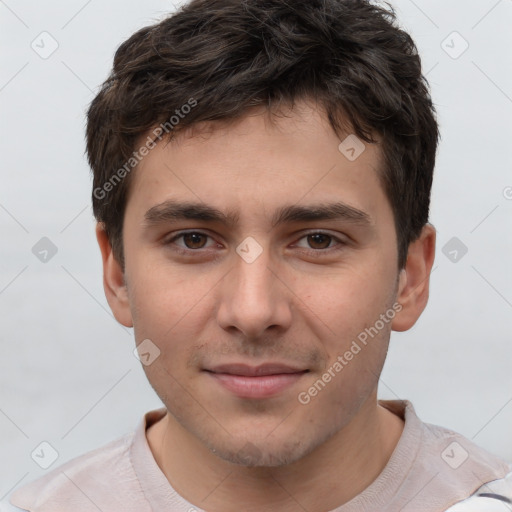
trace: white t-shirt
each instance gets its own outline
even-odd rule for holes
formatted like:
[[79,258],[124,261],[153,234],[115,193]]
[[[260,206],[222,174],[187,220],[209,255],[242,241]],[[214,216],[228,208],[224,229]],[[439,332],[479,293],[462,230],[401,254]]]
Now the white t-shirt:
[[[330,512],[471,512],[512,511],[512,466],[481,448],[462,436],[445,428],[424,423],[418,418],[411,403],[405,400],[381,401],[381,405],[405,420],[403,433],[388,462],[378,477],[361,494]],[[146,428],[163,417],[165,408],[146,413],[137,430],[109,444],[72,460],[53,470],[43,477],[15,491],[10,498],[13,506],[33,512],[114,512],[206,512],[197,504],[189,503],[174,490],[156,463],[146,438]]]

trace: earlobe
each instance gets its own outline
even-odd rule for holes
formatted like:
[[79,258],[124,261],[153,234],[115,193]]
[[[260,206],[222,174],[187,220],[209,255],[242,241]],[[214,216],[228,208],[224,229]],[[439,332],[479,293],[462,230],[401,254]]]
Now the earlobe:
[[123,271],[120,264],[114,256],[111,245],[106,232],[102,223],[98,223],[96,227],[96,235],[99,247],[102,255],[103,269],[103,284],[106,297],[114,316],[118,322],[127,327],[133,327],[133,325],[126,284]]
[[426,224],[417,240],[416,240],[409,245],[407,260],[404,269],[400,270],[397,298],[397,302],[401,304],[402,309],[395,317],[392,323],[392,329],[396,331],[404,331],[409,329],[414,325],[425,308],[428,300],[430,277],[434,260],[436,232],[432,225]]

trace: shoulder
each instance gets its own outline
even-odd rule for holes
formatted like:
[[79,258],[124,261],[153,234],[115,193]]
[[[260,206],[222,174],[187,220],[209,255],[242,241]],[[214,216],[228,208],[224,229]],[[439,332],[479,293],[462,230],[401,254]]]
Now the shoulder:
[[510,466],[511,471],[503,478],[489,482],[483,485],[470,497],[460,502],[449,508],[446,512],[480,512],[485,510],[487,512],[501,512],[512,511],[512,465]]
[[[132,432],[106,445],[71,460],[38,479],[15,491],[10,498],[11,504],[24,510],[36,512],[56,512],[74,510],[97,512],[98,508],[105,510],[125,510],[124,502],[131,498],[138,486],[138,482],[130,458],[130,451],[134,436]],[[137,510],[144,511],[145,507],[141,505]],[[137,501],[134,496],[134,505]]]
[[414,451],[415,455],[414,465],[421,471],[432,473],[432,469],[437,469],[444,479],[451,480],[450,476],[459,479],[476,472],[481,479],[479,486],[475,486],[474,490],[483,483],[503,478],[511,471],[510,465],[501,458],[489,452],[461,434],[445,427],[423,422],[417,415],[411,402],[407,400],[400,401],[380,401],[383,405],[387,406],[391,411],[402,416],[406,423],[402,441],[409,452]]
[[440,426],[424,423],[424,461],[420,464],[424,470],[430,471],[434,470],[438,472],[435,485],[448,490],[447,495],[453,496],[452,504],[469,498],[473,496],[491,482],[500,481],[505,481],[512,468],[506,461],[481,447],[461,434]]
[[[423,422],[418,418],[412,405],[408,400],[381,402],[386,407],[405,419],[405,429],[391,460],[390,468],[394,473],[405,475],[400,490],[394,498],[394,502],[404,503],[404,510],[424,511],[431,510],[450,510],[450,512],[466,512],[474,509],[453,509],[449,508],[470,498],[475,499],[478,491],[491,483],[503,481],[505,486],[511,484],[508,475],[512,469],[503,459],[489,452],[462,435],[447,428]],[[483,490],[484,496],[478,496],[481,501],[491,498]],[[500,504],[504,512],[509,509]],[[478,510],[493,510],[484,507]]]

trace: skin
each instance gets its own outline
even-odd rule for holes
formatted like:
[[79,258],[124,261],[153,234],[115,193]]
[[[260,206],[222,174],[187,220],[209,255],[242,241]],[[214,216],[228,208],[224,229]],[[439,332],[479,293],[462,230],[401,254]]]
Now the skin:
[[[406,266],[399,272],[393,212],[378,177],[382,150],[370,143],[353,163],[337,149],[341,139],[331,129],[322,110],[302,101],[285,115],[272,119],[265,110],[254,109],[238,121],[201,124],[152,149],[135,170],[126,209],[123,234],[125,269],[116,260],[101,224],[96,228],[103,259],[105,293],[117,321],[134,328],[137,344],[148,338],[162,351],[152,364],[143,367],[149,380],[167,408],[166,416],[147,430],[148,443],[160,468],[177,491],[195,506],[213,512],[255,511],[296,511],[325,512],[346,503],[374,481],[388,461],[403,431],[403,421],[377,403],[377,382],[385,360],[391,330],[405,331],[415,323],[426,305],[435,245],[435,229],[426,224],[418,240],[410,244]],[[243,362],[253,366],[274,360],[307,370],[295,383],[271,398],[239,398],[219,384],[204,369],[223,363]],[[145,213],[168,200],[201,202],[239,215],[234,226],[200,220],[147,222]],[[308,206],[340,201],[367,214],[368,224],[345,219],[290,222],[273,226],[270,220],[277,209],[286,205]],[[401,309],[306,406],[298,401],[298,394],[308,390],[348,350],[356,337],[399,302]],[[240,257],[235,248],[249,235],[263,248],[261,254],[250,264]],[[199,230],[205,237],[170,239],[184,230]],[[316,232],[326,233],[325,237],[306,236]]]

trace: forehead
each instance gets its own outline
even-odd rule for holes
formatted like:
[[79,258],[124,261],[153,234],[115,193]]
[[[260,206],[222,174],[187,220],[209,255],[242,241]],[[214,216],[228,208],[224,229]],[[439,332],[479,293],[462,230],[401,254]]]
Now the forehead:
[[229,212],[231,217],[243,220],[243,215],[268,215],[270,221],[276,219],[275,210],[279,205],[325,201],[332,203],[340,201],[371,216],[377,214],[374,207],[386,200],[379,177],[382,157],[379,144],[366,144],[348,132],[340,136],[335,134],[326,117],[321,111],[307,104],[301,104],[277,116],[255,108],[242,118],[229,121],[201,123],[180,132],[171,140],[162,139],[139,163],[132,176],[128,204],[133,203],[147,210],[167,200],[184,200],[204,203]]

